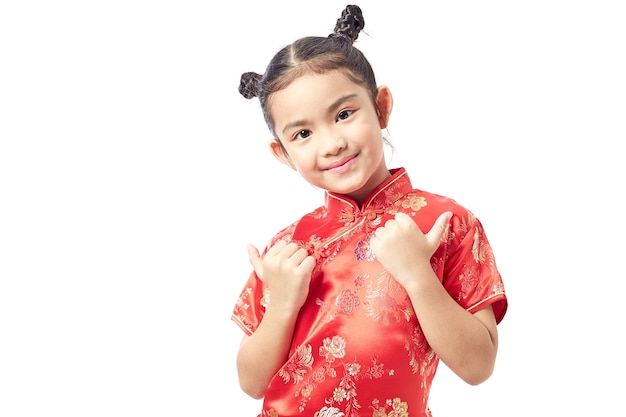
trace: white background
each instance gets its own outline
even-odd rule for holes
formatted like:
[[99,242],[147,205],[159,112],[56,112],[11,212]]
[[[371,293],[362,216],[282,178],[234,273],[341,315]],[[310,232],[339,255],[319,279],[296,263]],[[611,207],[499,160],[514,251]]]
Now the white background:
[[[322,202],[322,195],[273,158],[265,146],[270,137],[256,100],[247,101],[236,92],[242,71],[262,71],[277,49],[303,35],[328,35],[345,4],[337,1],[289,2],[123,1],[3,1],[0,13],[0,416],[255,416],[261,405],[238,390],[234,356],[242,333],[229,316],[249,271],[245,243],[263,246],[275,231]],[[435,416],[626,416],[623,399],[624,351],[624,141],[626,137],[626,15],[620,1],[476,1],[418,2],[361,0],[366,26],[357,43],[373,63],[379,83],[389,85],[396,101],[387,135],[396,148],[389,165],[407,167],[414,186],[453,197],[474,212],[484,223],[508,292],[510,308],[500,328],[501,350],[493,378],[475,388],[464,384],[441,365],[432,390],[431,407]]]

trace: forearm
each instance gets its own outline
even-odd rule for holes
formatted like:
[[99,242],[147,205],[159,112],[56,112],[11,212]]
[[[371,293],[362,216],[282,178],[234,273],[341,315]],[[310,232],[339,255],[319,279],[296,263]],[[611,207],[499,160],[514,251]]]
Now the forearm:
[[497,351],[497,332],[495,320],[490,306],[473,315],[461,307],[446,291],[430,268],[425,268],[420,280],[411,280],[416,284],[411,288],[407,289],[414,309],[425,337],[434,351],[449,368],[465,381],[470,384],[475,385],[485,381],[493,372]]
[[240,385],[243,391],[254,398],[262,398],[271,379],[282,365],[286,362],[293,334],[294,327],[298,313],[278,310],[269,307],[255,333],[243,338],[237,357],[237,366]]

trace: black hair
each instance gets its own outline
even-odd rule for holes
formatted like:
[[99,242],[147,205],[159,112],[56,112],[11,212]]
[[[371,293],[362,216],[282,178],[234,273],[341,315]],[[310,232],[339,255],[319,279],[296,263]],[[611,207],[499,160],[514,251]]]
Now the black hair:
[[268,107],[268,99],[271,94],[287,87],[293,80],[302,75],[311,72],[320,74],[335,70],[342,70],[351,80],[367,89],[376,108],[377,84],[373,70],[369,62],[361,51],[353,46],[364,26],[364,21],[361,9],[355,5],[348,5],[342,12],[341,17],[337,20],[333,33],[325,37],[310,36],[301,38],[277,52],[268,65],[263,75],[253,72],[247,72],[242,74],[238,91],[248,100],[258,96],[267,126],[275,137],[273,122]]

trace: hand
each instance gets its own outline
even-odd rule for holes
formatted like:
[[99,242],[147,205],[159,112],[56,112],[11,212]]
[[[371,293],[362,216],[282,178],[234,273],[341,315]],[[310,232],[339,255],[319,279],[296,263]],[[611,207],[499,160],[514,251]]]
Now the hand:
[[315,263],[315,259],[307,253],[305,249],[301,248],[295,243],[290,243],[280,240],[268,250],[263,259],[256,247],[252,245],[248,245],[249,260],[255,272],[268,288],[270,292],[270,305],[277,307],[299,310],[307,298],[311,276]]
[[410,281],[420,273],[426,265],[430,269],[430,259],[437,249],[448,226],[452,213],[447,211],[440,215],[431,229],[427,234],[423,234],[412,218],[406,214],[401,212],[396,214],[395,218],[387,221],[384,226],[377,228],[370,241],[370,246],[375,255],[389,273],[406,288]]

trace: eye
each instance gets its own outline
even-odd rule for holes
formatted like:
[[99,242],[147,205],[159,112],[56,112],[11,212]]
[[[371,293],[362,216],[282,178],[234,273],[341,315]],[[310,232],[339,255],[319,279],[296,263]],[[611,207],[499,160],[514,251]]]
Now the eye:
[[308,130],[301,130],[294,136],[294,140],[303,139],[304,139],[308,138],[311,134],[312,133]]
[[353,110],[343,110],[338,114],[337,119],[338,120],[344,120],[348,118],[353,112]]

